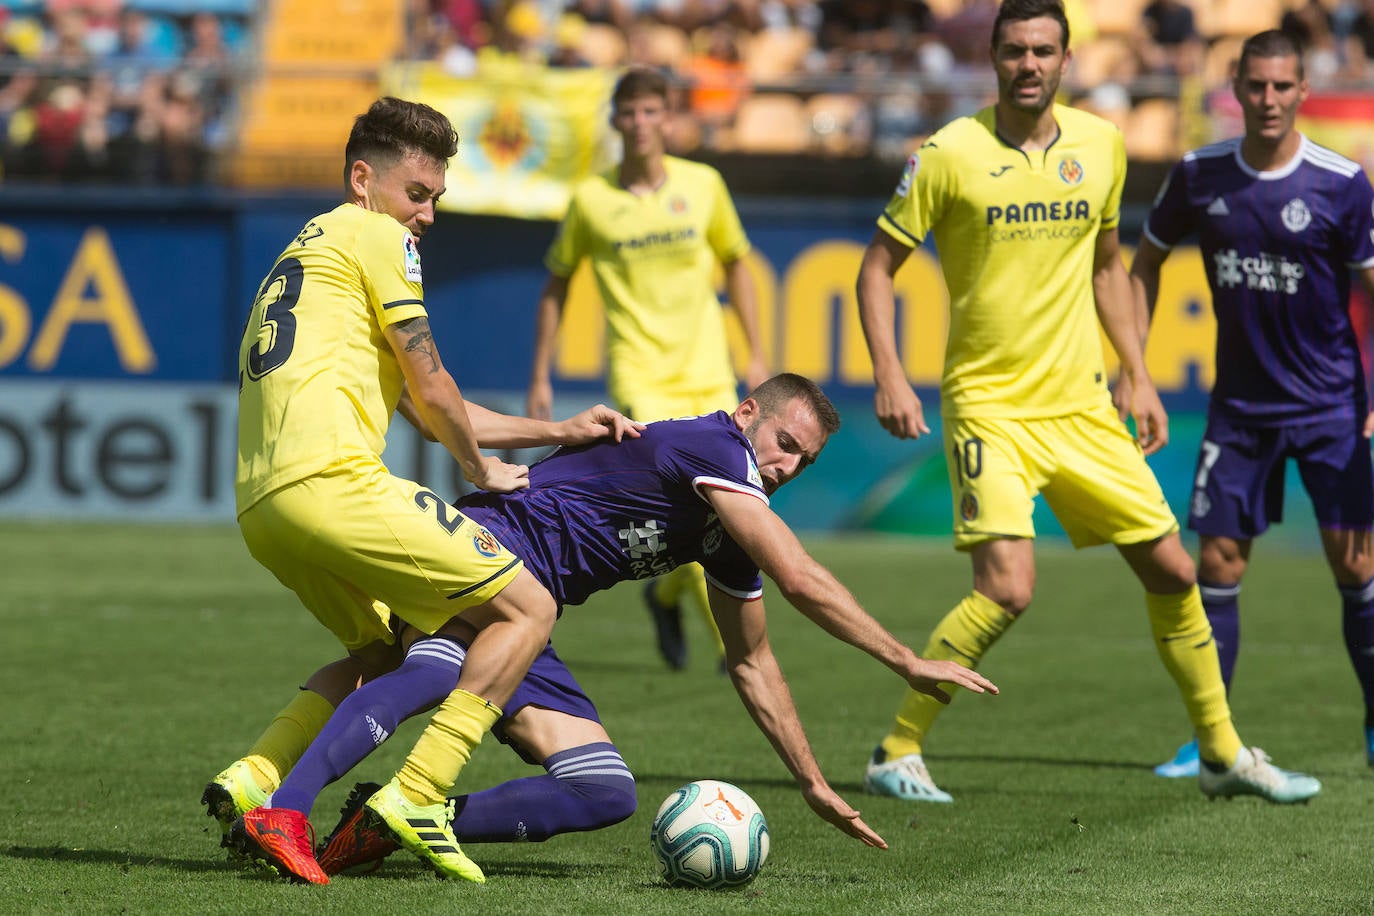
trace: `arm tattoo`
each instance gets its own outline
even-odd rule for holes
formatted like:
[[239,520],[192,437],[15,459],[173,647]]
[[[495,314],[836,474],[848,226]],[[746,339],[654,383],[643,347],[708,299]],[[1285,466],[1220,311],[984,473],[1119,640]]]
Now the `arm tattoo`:
[[398,323],[397,329],[407,337],[403,348],[408,352],[416,352],[430,357],[430,374],[439,371],[440,363],[426,317],[418,317]]

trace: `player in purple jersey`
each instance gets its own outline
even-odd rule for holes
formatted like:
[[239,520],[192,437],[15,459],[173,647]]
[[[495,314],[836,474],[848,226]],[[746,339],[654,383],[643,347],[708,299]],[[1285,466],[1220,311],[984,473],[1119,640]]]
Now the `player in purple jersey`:
[[[769,574],[787,600],[830,634],[871,654],[917,689],[947,703],[943,682],[996,693],[993,683],[952,661],[933,662],[916,656],[862,609],[850,593],[810,556],[769,505],[769,494],[813,463],[840,419],[819,388],[800,376],[784,374],[761,384],[734,412],[648,424],[640,438],[611,448],[563,449],[530,468],[532,486],[514,499],[492,499],[476,494],[460,502],[461,510],[523,559],[563,609],[621,580],[649,578],[691,561],[703,565],[711,588],[711,607],[725,644],[729,673],[746,707],[797,781],[807,802],[819,816],[868,845],[886,847],[884,840],[828,785],[812,753],[766,633],[761,572]],[[604,827],[630,816],[635,807],[633,778],[583,691],[549,646],[535,663],[492,729],[529,761],[542,763],[549,774],[510,782],[453,800],[449,815],[457,842],[541,840],[558,833]],[[462,669],[469,634],[459,617],[452,626],[429,638],[408,629],[408,656],[400,669],[361,687],[344,702],[269,802],[308,814],[320,789],[350,769],[396,730],[398,723],[448,696]],[[353,793],[343,821],[320,852],[320,864],[331,873],[385,856],[397,846],[363,791]]]
[[[1357,339],[1348,314],[1351,269],[1356,270],[1366,291],[1374,296],[1374,191],[1359,165],[1312,142],[1293,128],[1298,109],[1308,92],[1299,45],[1282,31],[1265,31],[1244,42],[1233,88],[1244,113],[1246,135],[1189,152],[1172,170],[1149,215],[1131,273],[1145,329],[1157,297],[1161,265],[1174,245],[1195,232],[1204,258],[1217,321],[1216,372],[1187,524],[1199,533],[1199,583],[1229,691],[1239,648],[1238,596],[1254,538],[1281,519],[1285,464],[1294,459],[1315,511],[1324,550],[1341,596],[1346,645],[1364,694],[1366,757],[1374,767],[1374,562],[1370,533],[1374,523],[1374,477],[1368,440],[1373,429]],[[1197,774],[1197,743],[1191,742],[1155,771],[1165,777]]]

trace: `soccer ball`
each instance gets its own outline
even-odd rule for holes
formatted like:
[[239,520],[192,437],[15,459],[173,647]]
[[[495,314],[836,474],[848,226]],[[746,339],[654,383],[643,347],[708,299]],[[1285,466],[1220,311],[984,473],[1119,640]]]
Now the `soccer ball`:
[[684,785],[669,796],[659,808],[651,827],[650,842],[659,862],[661,875],[671,885],[714,889],[743,886],[753,880],[766,860],[770,848],[768,827],[760,809],[750,796],[732,784],[715,780],[699,780]]

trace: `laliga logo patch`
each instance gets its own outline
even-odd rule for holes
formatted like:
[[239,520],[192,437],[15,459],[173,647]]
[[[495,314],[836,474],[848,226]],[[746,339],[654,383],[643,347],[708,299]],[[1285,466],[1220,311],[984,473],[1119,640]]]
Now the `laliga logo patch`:
[[760,489],[764,489],[762,477],[753,458],[748,458],[748,466],[746,476],[747,482],[754,485]]
[[422,282],[422,273],[417,241],[414,236],[407,232],[403,244],[404,278],[409,281]]
[[495,537],[484,527],[479,525],[473,537],[473,546],[483,556],[489,558],[497,557],[501,550],[501,546]]
[[1310,210],[1301,198],[1295,198],[1285,205],[1281,212],[1281,218],[1284,225],[1289,231],[1296,233],[1303,231],[1311,222],[1312,218]]
[[1070,186],[1078,185],[1082,180],[1084,176],[1084,169],[1076,159],[1068,158],[1061,161],[1058,170],[1059,176],[1064,183]]
[[908,160],[903,172],[896,191],[897,196],[904,197],[909,195],[914,180],[919,170],[920,164],[918,154],[913,153]]
[[979,506],[977,498],[974,494],[966,492],[961,496],[959,509],[961,518],[966,522],[971,522],[977,518],[979,513]]

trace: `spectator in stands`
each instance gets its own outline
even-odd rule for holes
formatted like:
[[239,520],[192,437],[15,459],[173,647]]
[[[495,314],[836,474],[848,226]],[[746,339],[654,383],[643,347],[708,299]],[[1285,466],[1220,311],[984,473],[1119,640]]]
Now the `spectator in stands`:
[[689,110],[702,127],[704,141],[709,147],[715,134],[731,125],[741,103],[749,91],[749,78],[745,70],[738,47],[736,29],[727,22],[710,27],[706,44],[701,53],[693,56],[687,66],[687,75],[690,85]]
[[86,43],[87,23],[85,10],[76,6],[52,10],[49,14],[50,27],[45,36],[44,46],[40,56],[43,74],[58,78],[83,78],[90,73],[94,58]]
[[1340,70],[1340,54],[1335,34],[1333,17],[1320,0],[1307,0],[1303,4],[1287,10],[1281,18],[1279,29],[1293,36],[1302,50],[1306,72],[1310,82],[1317,84],[1329,82]]
[[1350,24],[1349,30],[1344,42],[1344,72],[1347,77],[1356,81],[1367,80],[1371,74],[1371,60],[1374,60],[1374,0],[1362,0],[1357,13]]
[[1142,12],[1140,26],[1136,34],[1134,43],[1143,73],[1149,74],[1182,76],[1200,73],[1205,47],[1196,27],[1192,8],[1182,0],[1153,0]]
[[73,78],[60,78],[50,82],[34,109],[34,127],[31,162],[37,175],[48,180],[69,176],[68,166],[77,145],[78,133],[85,117],[86,101],[86,90],[83,82]]
[[818,38],[822,49],[844,63],[830,68],[849,71],[886,71],[890,69],[914,69],[914,56],[923,42],[932,39],[936,19],[925,0],[821,0],[821,20]]

